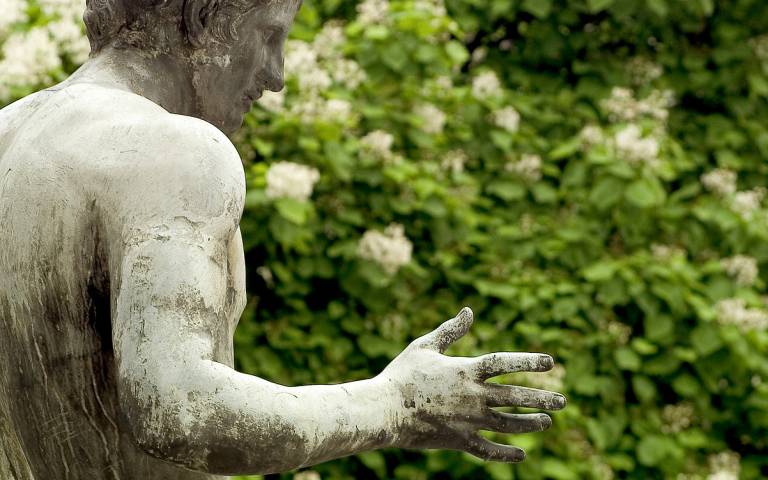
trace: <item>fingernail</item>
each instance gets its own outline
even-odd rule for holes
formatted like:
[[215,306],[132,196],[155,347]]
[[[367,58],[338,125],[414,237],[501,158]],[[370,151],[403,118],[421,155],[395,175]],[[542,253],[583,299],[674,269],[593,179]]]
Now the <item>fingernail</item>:
[[539,418],[542,428],[542,430],[545,430],[551,427],[552,423],[552,420],[550,416],[546,414],[541,414]]
[[549,355],[544,354],[539,357],[539,366],[547,370],[551,369],[554,365],[554,361],[552,357]]
[[566,398],[562,395],[561,394],[557,394],[554,399],[555,407],[559,409],[561,409],[565,407],[567,403],[567,402]]

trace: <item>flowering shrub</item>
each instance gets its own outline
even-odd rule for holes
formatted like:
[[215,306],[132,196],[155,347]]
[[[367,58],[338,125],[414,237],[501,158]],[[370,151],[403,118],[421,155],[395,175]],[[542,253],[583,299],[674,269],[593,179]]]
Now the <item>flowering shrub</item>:
[[[249,189],[242,223],[251,298],[235,338],[239,368],[284,384],[336,382],[368,377],[379,372],[412,338],[429,330],[468,304],[478,317],[472,332],[448,353],[463,356],[498,350],[546,351],[554,355],[560,365],[548,374],[512,374],[502,380],[562,391],[569,397],[569,407],[555,415],[552,430],[541,434],[492,436],[526,448],[529,460],[517,466],[481,462],[468,455],[446,451],[379,451],[322,464],[296,476],[328,479],[377,478],[608,479],[612,478],[751,479],[768,477],[768,274],[768,211],[765,200],[768,171],[768,4],[761,0],[532,0],[481,2],[474,0],[305,0],[286,52],[287,87],[283,92],[264,95],[234,139],[245,161]],[[3,42],[0,95],[6,102],[64,76],[83,57],[51,26],[68,18],[53,1],[0,0],[0,38]]]

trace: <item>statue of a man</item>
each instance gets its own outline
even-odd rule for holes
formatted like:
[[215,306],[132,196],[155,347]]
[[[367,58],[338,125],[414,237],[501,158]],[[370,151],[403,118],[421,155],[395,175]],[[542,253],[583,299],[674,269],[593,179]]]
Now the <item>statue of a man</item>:
[[458,449],[492,461],[517,462],[525,456],[520,448],[492,443],[478,435],[477,431],[526,432],[545,430],[552,422],[546,414],[507,414],[491,407],[512,406],[558,409],[566,404],[562,394],[484,382],[489,377],[512,371],[544,371],[552,368],[553,358],[543,354],[499,352],[474,358],[447,357],[441,353],[469,329],[473,318],[469,308],[414,342],[375,378],[345,384],[285,387],[233,370],[232,334],[245,302],[243,248],[238,226],[244,203],[244,172],[236,150],[225,135],[239,127],[244,113],[263,91],[283,89],[283,44],[301,0],[89,0],[85,18],[92,47],[91,59],[64,83],[26,97],[0,112],[0,479],[213,479],[219,475],[281,472],[366,450],[385,447]]

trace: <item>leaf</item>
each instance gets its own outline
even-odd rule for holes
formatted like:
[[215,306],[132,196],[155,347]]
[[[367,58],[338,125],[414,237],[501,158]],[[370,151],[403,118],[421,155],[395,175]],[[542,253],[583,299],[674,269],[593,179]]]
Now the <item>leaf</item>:
[[600,209],[604,210],[616,204],[620,199],[624,193],[625,183],[621,180],[610,175],[599,180],[591,190],[589,196],[589,201]]
[[604,10],[613,4],[615,0],[588,0],[587,5],[590,13],[596,13],[600,11]]
[[501,180],[499,181],[491,182],[486,188],[487,192],[503,199],[503,200],[510,201],[521,199],[525,196],[526,191],[524,186],[517,182],[505,180]]
[[275,201],[275,207],[280,215],[287,220],[298,225],[302,225],[306,222],[309,215],[313,208],[311,204],[307,202],[303,202],[292,198],[280,198]]
[[667,196],[657,179],[649,177],[644,177],[631,183],[628,187],[625,194],[626,199],[632,204],[640,208],[649,208],[661,205]]
[[522,10],[526,11],[530,13],[539,18],[544,18],[548,16],[551,10],[552,4],[552,0],[524,0],[522,6]]
[[721,348],[723,344],[717,329],[712,324],[701,324],[694,329],[691,333],[691,343],[696,351],[702,356],[710,355]]
[[461,65],[465,63],[469,58],[470,54],[464,45],[457,41],[453,40],[446,43],[446,52],[451,59],[453,60],[454,64]]
[[631,349],[627,347],[622,347],[614,352],[614,359],[619,367],[624,370],[635,371],[639,370],[642,362],[640,357]]
[[667,455],[669,443],[672,442],[669,439],[660,435],[649,435],[642,438],[637,447],[637,456],[641,464],[648,466],[654,466],[660,464]]

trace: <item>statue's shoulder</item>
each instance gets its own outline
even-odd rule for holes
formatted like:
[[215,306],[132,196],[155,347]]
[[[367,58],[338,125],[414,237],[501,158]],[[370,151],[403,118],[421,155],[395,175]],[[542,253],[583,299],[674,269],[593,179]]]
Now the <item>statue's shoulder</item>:
[[225,203],[232,206],[233,215],[239,215],[245,193],[245,175],[238,152],[224,133],[206,121],[194,117],[172,114],[147,99],[129,92],[85,84],[67,87],[48,100],[50,109],[63,117],[44,121],[49,124],[48,132],[55,130],[55,148],[62,153],[58,162],[63,162],[77,174],[78,180],[98,197],[137,213],[146,210],[148,217],[161,208],[165,211],[173,211],[192,206],[212,217],[220,215],[217,206]]

